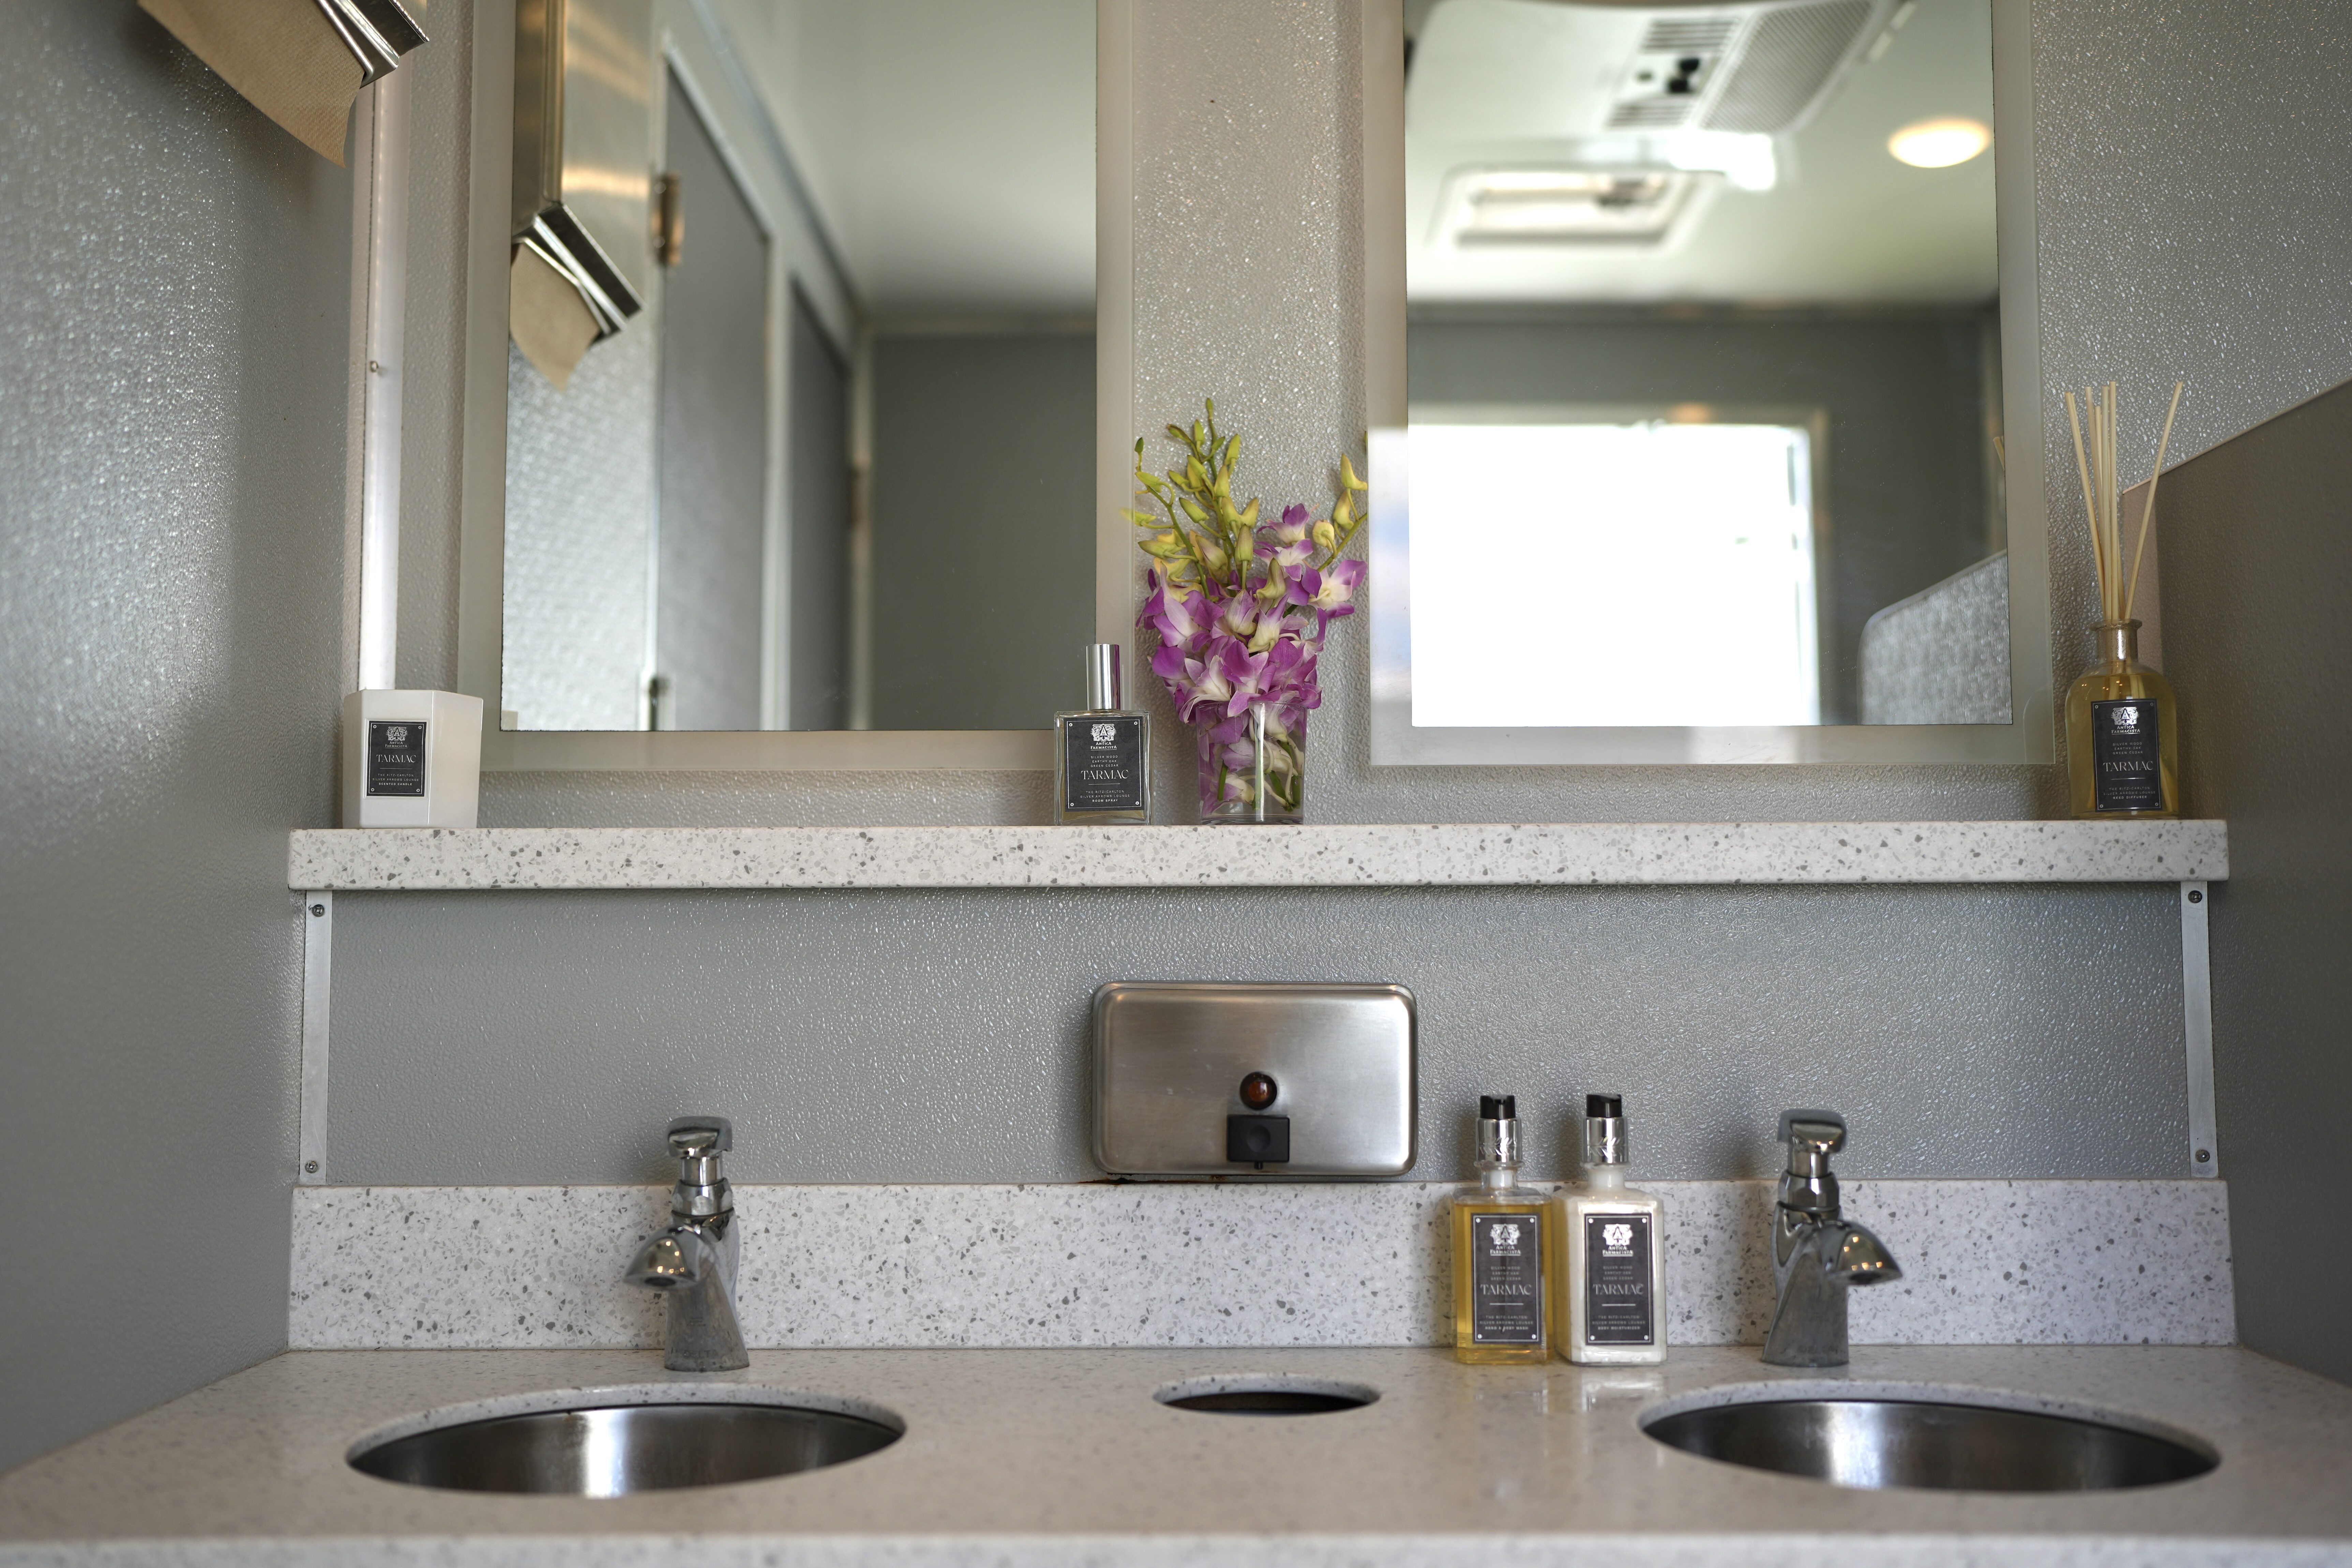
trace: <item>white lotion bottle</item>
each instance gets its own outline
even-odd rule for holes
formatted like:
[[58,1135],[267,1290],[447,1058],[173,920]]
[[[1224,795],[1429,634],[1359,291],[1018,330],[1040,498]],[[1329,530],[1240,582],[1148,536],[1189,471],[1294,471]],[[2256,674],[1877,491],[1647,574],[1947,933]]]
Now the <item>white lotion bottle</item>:
[[1557,1288],[1553,1293],[1556,1347],[1571,1363],[1603,1365],[1644,1365],[1663,1363],[1666,1341],[1663,1281],[1663,1199],[1627,1184],[1627,1140],[1621,1099],[1615,1095],[1588,1094],[1583,1131],[1583,1181],[1560,1190],[1553,1196]]

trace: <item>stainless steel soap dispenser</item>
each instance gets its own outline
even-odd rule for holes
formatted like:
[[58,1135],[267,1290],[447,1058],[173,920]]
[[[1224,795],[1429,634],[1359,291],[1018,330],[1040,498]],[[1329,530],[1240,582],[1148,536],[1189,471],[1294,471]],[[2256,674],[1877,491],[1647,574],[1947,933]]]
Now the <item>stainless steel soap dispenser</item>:
[[1408,1173],[1416,1159],[1417,1081],[1415,1008],[1411,991],[1395,984],[1118,983],[1100,986],[1092,1004],[1092,1138],[1095,1161],[1108,1173],[1127,1176],[1392,1177]]

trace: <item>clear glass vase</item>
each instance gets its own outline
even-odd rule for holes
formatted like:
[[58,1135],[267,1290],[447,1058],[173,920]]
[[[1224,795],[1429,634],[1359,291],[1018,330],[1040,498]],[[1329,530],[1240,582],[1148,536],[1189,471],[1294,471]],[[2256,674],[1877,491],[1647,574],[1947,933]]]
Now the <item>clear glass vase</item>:
[[1198,728],[1201,818],[1204,823],[1297,824],[1303,822],[1305,711],[1257,702],[1241,715]]

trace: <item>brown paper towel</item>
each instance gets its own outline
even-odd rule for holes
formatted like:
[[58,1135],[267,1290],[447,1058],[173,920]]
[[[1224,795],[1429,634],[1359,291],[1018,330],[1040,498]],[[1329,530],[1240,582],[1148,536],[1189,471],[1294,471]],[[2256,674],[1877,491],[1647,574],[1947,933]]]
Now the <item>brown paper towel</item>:
[[322,156],[341,166],[352,105],[362,85],[362,70],[314,0],[140,0],[140,5],[227,83],[276,122]]
[[517,246],[510,269],[510,337],[526,358],[560,392],[565,389],[570,375],[598,335],[598,323],[574,285],[529,246]]

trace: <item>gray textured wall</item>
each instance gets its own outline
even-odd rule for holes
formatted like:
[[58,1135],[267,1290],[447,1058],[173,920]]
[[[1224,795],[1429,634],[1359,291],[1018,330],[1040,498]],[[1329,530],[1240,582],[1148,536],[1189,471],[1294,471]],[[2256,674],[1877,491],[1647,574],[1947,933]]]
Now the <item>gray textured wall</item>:
[[352,183],[247,106],[128,0],[38,0],[0,7],[0,94],[9,126],[0,173],[0,1178],[19,1198],[20,1225],[59,1215],[61,1171],[81,1165],[97,1203],[0,1272],[0,1468],[230,1372],[284,1346],[299,984],[297,916],[282,880],[286,830],[331,823],[333,743],[341,684]]
[[1423,1046],[1421,1179],[1466,1177],[1468,1110],[1479,1092],[1517,1092],[1528,1111],[1534,1172],[1554,1173],[1562,1117],[1589,1089],[1627,1095],[1643,1170],[1665,1178],[1766,1174],[1776,1113],[1790,1104],[1829,1103],[1853,1119],[1852,1174],[2122,1177],[2180,1174],[2186,1148],[2175,893],[2156,889],[1535,889],[1348,890],[383,895],[338,898],[331,1181],[363,1184],[609,1182],[660,1179],[659,1129],[674,1114],[716,1108],[737,1119],[739,1179],[772,1182],[1087,1180],[1084,1034],[1091,990],[1113,978],[1349,979],[1403,982],[1418,996]]
[[[2343,63],[2346,11],[2314,1],[2042,0],[2035,6],[2042,344],[2053,430],[2063,430],[2057,388],[2114,374],[2147,403],[2178,374],[2192,383],[2174,450],[2191,453],[2352,374],[2352,296],[2336,286],[2352,260],[2352,232],[2308,195],[2341,184],[2349,108],[2326,84]],[[1210,395],[1250,435],[1249,487],[1270,497],[1317,494],[1364,418],[1358,339],[1356,8],[1343,0],[1139,0],[1137,39],[1136,407],[1147,428]],[[978,978],[1010,1030],[1003,1069],[1068,1117],[1074,997],[1108,973],[1167,973],[1153,959],[1202,909],[1127,895],[969,896],[946,921],[937,894],[903,893],[844,900],[423,900],[378,910],[354,899],[341,989],[412,984],[474,951],[535,995],[592,973],[634,931],[667,966],[654,991],[707,1020],[709,1047],[687,1040],[698,1089],[739,1094],[746,1123],[789,1124],[799,1082],[831,1105],[834,1058],[913,1063],[907,1029],[941,1022],[889,994],[912,961],[806,935],[835,920],[874,933],[925,932],[925,973]],[[1322,821],[2034,816],[2058,807],[2054,768],[1370,769],[1360,626],[1334,636],[1310,748],[1310,811]],[[597,1016],[493,1011],[519,1032],[513,1045],[452,1016],[449,1044],[372,1042],[338,999],[339,1148],[363,1171],[453,1101],[433,1078],[453,1063],[484,1075],[546,1160],[532,1179],[624,1168],[638,1122],[662,1107],[626,1074],[566,1073],[563,1104],[543,1114],[502,1052],[560,1064],[565,1039],[613,1064],[653,1045],[612,1045]],[[2178,1015],[2152,1005],[2146,1039],[2087,1038],[2063,954],[2116,941],[2115,961],[2164,986],[2178,971],[2174,934],[2141,889],[1986,895],[2034,926],[2024,945],[1994,921],[1944,927],[1955,973],[1975,973],[2042,1022],[1987,1030],[1992,1054],[1935,1058],[1957,1086],[1994,1093],[2013,1057],[2053,1059],[2061,1097],[2135,1071],[2130,1093],[2175,1094]],[[735,775],[514,774],[486,779],[484,820],[501,824],[1035,822],[1046,805],[1042,780],[1024,773]],[[2177,1170],[2179,1127],[2142,1116],[2044,1125],[2013,1146],[1936,1147],[1931,1116],[1891,1107],[1909,1170]],[[1449,925],[1402,894],[1343,896],[1360,946],[1465,977],[1492,923]],[[1594,1050],[1661,1052],[1654,1096],[1687,1092],[1709,1127],[1741,1126],[1748,1101],[1707,1098],[1708,1036],[1614,1015],[1591,1032]],[[1780,950],[1763,994],[1784,1023],[1878,981],[1826,930]],[[1006,1171],[1004,1132],[946,1121],[925,1157],[940,1176]],[[790,1170],[835,1174],[867,1169],[847,1128],[803,1129]],[[1842,904],[1862,923],[1932,920],[1943,894],[1883,889]],[[2089,619],[2086,552],[2069,540],[2057,569],[2061,628]],[[1479,979],[1505,994],[1528,994],[1556,970],[1512,945]],[[1536,1036],[1503,1032],[1491,1065],[1538,1084]],[[1162,706],[1162,800],[1187,800],[1192,780]],[[1761,895],[1726,890],[1672,893],[1702,926]],[[1033,938],[1077,943],[1082,961],[1005,952],[1002,922]],[[824,990],[830,1035],[803,1047],[779,1046]],[[656,1017],[615,987],[591,991],[649,1039]],[[2060,440],[2043,479],[2062,522],[2074,480]],[[920,1057],[965,1070],[946,1044]],[[455,524],[411,510],[411,531]]]
[[2352,1013],[2352,828],[2344,813],[2352,738],[2326,714],[2333,670],[2352,658],[2340,592],[2352,569],[2352,385],[2336,389],[2187,463],[2161,487],[2168,670],[2180,699],[2188,793],[2196,810],[2230,818],[2233,879],[2215,890],[2211,933],[2221,1153],[2231,1187],[2239,1328],[2248,1345],[2352,1383],[2352,1177],[2345,1164],[2344,1114],[2352,1099],[2347,1019]]

